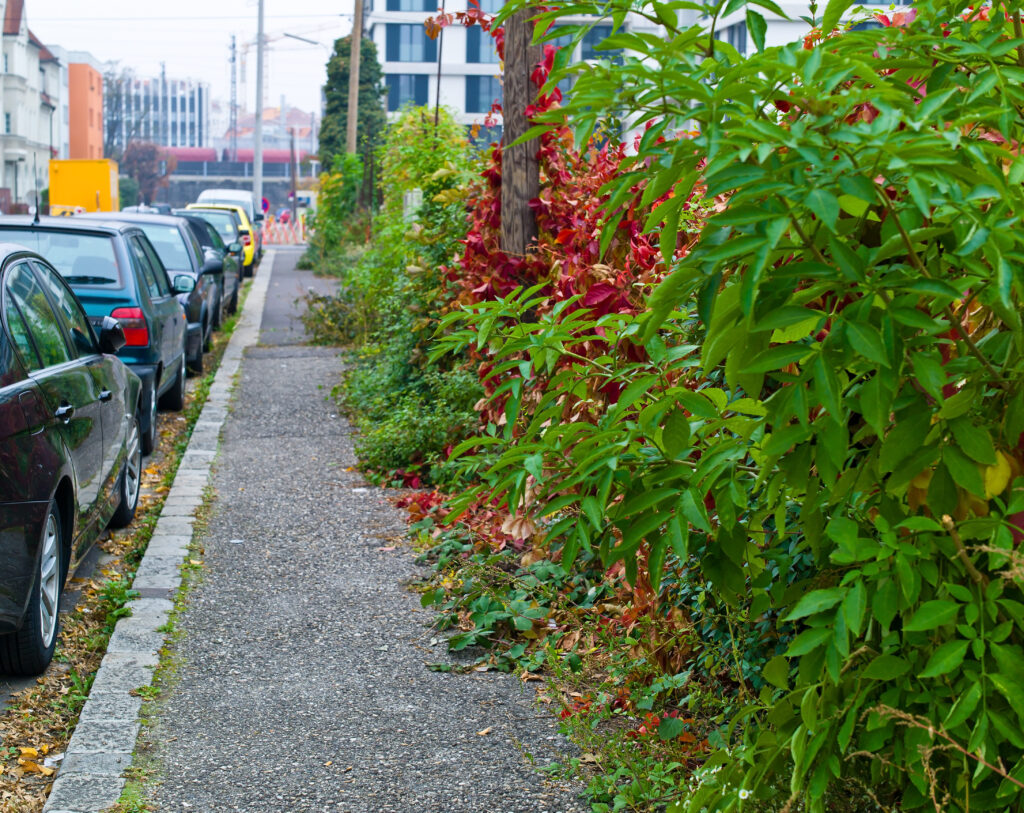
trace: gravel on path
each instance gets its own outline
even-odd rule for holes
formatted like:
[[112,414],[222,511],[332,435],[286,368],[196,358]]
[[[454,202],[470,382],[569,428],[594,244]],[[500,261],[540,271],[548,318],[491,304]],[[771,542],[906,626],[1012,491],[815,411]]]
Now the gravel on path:
[[[568,748],[549,714],[535,706],[533,689],[512,676],[487,673],[456,675],[430,671],[425,664],[447,659],[443,643],[431,645],[430,615],[404,585],[418,573],[410,549],[394,541],[405,531],[402,518],[380,489],[366,487],[354,468],[351,428],[326,396],[340,376],[338,351],[295,344],[301,333],[282,327],[282,309],[294,308],[290,296],[268,296],[261,345],[246,351],[212,482],[217,493],[209,523],[199,541],[205,553],[205,569],[179,622],[181,663],[143,741],[158,765],[152,798],[159,811],[232,811],[290,813],[306,811],[481,813],[579,813],[579,786],[551,783],[534,768],[556,759]],[[279,253],[269,291],[290,291],[303,282],[293,254]]]

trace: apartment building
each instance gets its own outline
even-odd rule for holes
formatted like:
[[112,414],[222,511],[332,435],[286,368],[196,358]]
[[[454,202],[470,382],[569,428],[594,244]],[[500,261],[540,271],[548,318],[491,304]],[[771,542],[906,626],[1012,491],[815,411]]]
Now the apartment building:
[[48,165],[50,157],[68,157],[70,145],[68,121],[65,115],[68,95],[68,70],[53,51],[42,43],[28,28],[23,0],[0,1],[0,12],[3,16],[2,53],[2,118],[0,122],[0,211],[10,211],[16,205],[26,206],[34,203],[36,194],[48,186]]

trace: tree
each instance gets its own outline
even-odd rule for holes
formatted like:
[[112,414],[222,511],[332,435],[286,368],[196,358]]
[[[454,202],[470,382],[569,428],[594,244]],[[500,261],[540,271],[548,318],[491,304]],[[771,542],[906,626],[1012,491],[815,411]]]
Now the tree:
[[156,144],[150,142],[132,141],[126,147],[120,162],[120,171],[134,179],[138,185],[139,196],[144,203],[151,203],[157,189],[168,185],[169,178],[176,166],[176,158]]
[[143,97],[143,107],[133,110],[129,97],[129,90],[135,75],[128,69],[123,69],[119,72],[114,67],[103,74],[104,110],[104,156],[120,161],[126,145],[139,138],[143,124],[152,113],[148,97]]
[[[359,98],[357,139],[359,154],[363,160],[364,176],[361,198],[364,206],[374,200],[374,179],[377,175],[374,156],[383,139],[387,124],[386,113],[383,101],[385,90],[382,80],[383,75],[374,43],[364,37],[360,49]],[[320,157],[324,167],[333,167],[335,156],[344,154],[345,149],[348,103],[349,61],[351,37],[336,39],[334,53],[327,64],[326,109],[320,132]]]

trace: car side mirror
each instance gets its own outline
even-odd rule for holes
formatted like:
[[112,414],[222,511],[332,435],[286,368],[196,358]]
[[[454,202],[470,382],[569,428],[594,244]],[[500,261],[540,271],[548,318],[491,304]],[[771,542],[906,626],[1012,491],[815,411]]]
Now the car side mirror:
[[107,354],[116,354],[126,343],[126,336],[123,328],[119,321],[110,315],[104,317],[101,327],[100,334],[98,340],[101,352]]
[[177,274],[173,280],[173,289],[175,293],[186,294],[192,292],[196,286],[196,280],[191,276],[187,274]]
[[229,244],[227,248],[230,253],[237,254],[241,253],[243,250],[243,245],[239,242],[236,241]]
[[206,257],[200,273],[207,274],[223,273],[223,258],[210,254]]
[[255,221],[258,222],[262,221],[266,218],[265,217],[262,213],[257,213],[255,216]]

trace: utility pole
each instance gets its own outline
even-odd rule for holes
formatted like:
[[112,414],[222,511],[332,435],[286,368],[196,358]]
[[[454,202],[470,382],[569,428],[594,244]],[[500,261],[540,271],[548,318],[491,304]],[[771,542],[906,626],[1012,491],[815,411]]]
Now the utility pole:
[[296,150],[295,127],[289,128],[290,138],[290,169],[291,181],[290,185],[291,191],[291,221],[293,228],[297,217],[297,161]]
[[256,211],[258,215],[262,213],[263,188],[263,146],[262,142],[263,132],[262,124],[263,112],[263,71],[264,49],[264,0],[258,0],[257,66],[255,112],[255,117],[253,167],[254,176],[253,187]]
[[508,254],[524,256],[530,243],[537,235],[536,219],[528,201],[539,196],[538,138],[513,146],[509,146],[529,129],[530,123],[524,111],[535,101],[536,89],[530,77],[534,67],[541,59],[541,46],[532,44],[533,24],[530,19],[531,10],[524,9],[515,13],[505,24],[505,60],[503,104],[503,139],[501,202],[501,249]]
[[357,123],[358,101],[360,70],[360,54],[363,24],[363,0],[355,0],[354,17],[350,48],[350,69],[347,118],[347,141],[346,152],[352,154],[356,153],[357,137]]
[[230,151],[229,156],[231,161],[237,161],[238,138],[237,133],[238,126],[237,117],[237,70],[236,37],[232,34],[230,51],[231,77],[231,87],[229,120],[230,142]]

